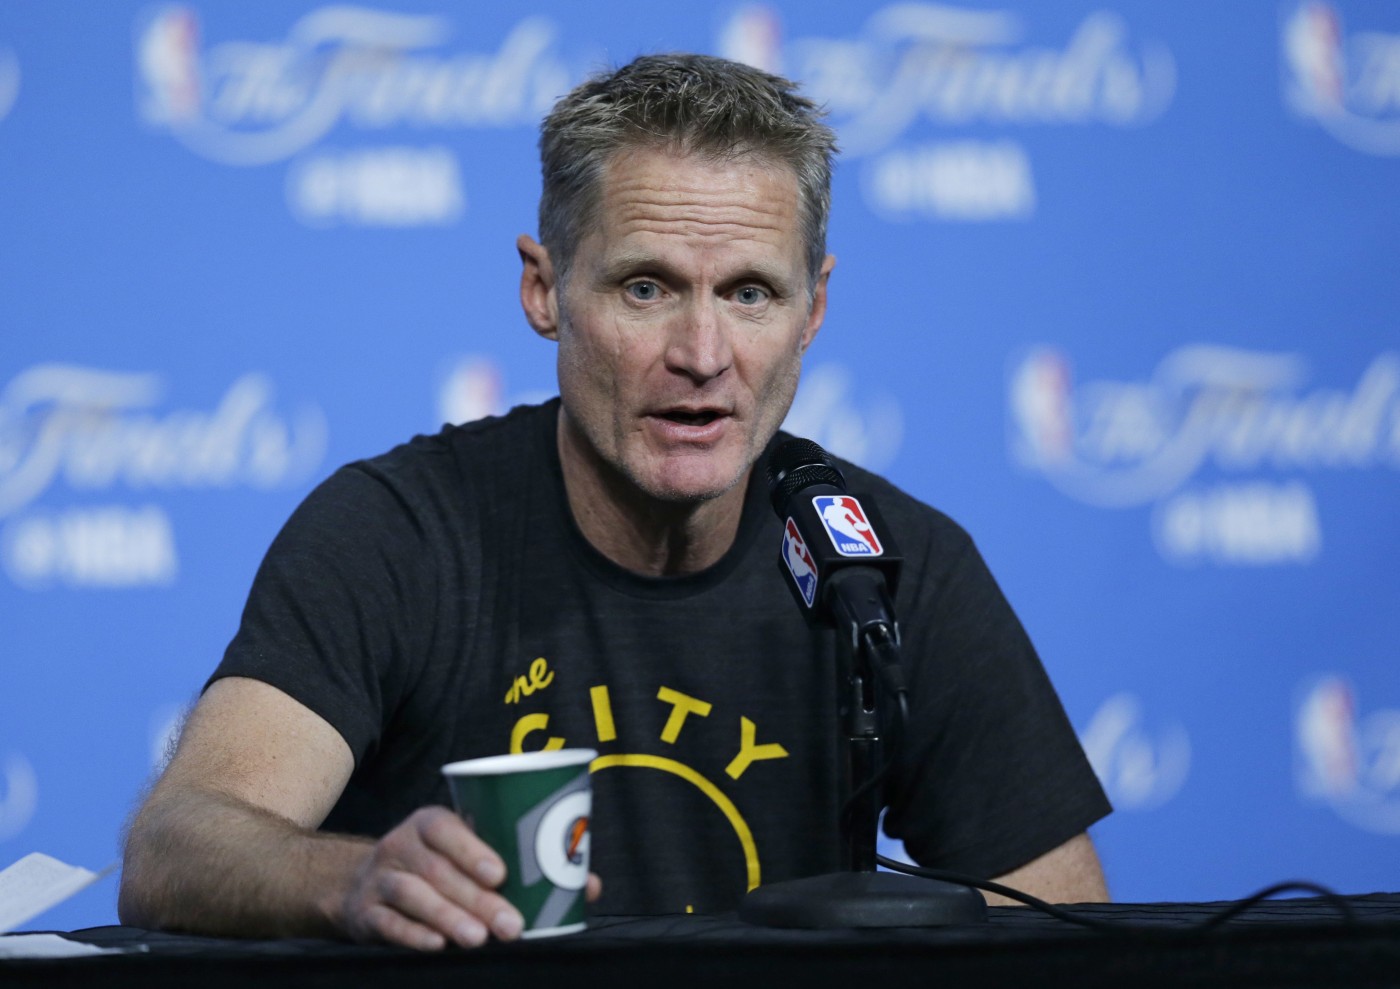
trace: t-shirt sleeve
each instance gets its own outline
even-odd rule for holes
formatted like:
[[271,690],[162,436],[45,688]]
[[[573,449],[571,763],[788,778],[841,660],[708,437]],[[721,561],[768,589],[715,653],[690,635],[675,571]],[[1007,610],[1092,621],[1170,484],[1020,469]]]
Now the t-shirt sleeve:
[[237,631],[209,682],[229,676],[251,677],[278,688],[329,722],[347,742],[358,766],[376,744],[399,702],[423,650],[413,639],[431,620],[422,611],[431,597],[424,571],[425,540],[411,513],[382,478],[354,465],[337,471],[310,494],[296,510],[271,545],[257,573]]
[[910,725],[885,825],[887,833],[902,840],[913,858],[927,866],[952,869],[988,878],[1002,875],[1061,845],[1112,810],[1031,642],[969,536],[945,519],[949,531],[925,552],[951,561],[943,567],[926,565],[922,585],[912,593],[913,612],[900,611],[901,623],[910,630],[903,650],[911,681]]

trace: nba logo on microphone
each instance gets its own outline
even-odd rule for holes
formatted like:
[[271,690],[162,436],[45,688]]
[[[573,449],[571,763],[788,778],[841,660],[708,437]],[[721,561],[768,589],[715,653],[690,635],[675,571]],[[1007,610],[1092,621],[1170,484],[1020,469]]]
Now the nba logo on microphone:
[[812,500],[820,519],[837,552],[846,557],[876,556],[882,555],[883,549],[858,500],[851,496],[816,495]]
[[782,558],[793,579],[794,583],[808,608],[813,607],[818,579],[816,565],[794,521],[788,517],[785,527],[782,549]]

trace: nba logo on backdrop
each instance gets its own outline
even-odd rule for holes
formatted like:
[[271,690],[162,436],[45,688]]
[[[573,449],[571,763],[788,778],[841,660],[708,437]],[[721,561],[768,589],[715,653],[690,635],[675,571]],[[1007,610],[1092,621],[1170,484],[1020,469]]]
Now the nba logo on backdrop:
[[0,122],[5,119],[18,98],[20,83],[20,64],[13,51],[0,46]]
[[196,15],[187,8],[167,7],[155,11],[138,34],[136,54],[139,70],[137,81],[139,106],[144,117],[152,125],[170,125],[194,121],[200,116],[202,99],[201,73],[199,63],[199,24]]
[[1310,2],[1297,6],[1285,26],[1284,46],[1288,64],[1293,74],[1292,80],[1299,105],[1310,107],[1313,113],[1337,112],[1342,106],[1344,94],[1343,79],[1344,71],[1340,17],[1329,3]]
[[776,11],[769,7],[751,4],[735,12],[724,26],[719,39],[719,49],[726,57],[775,74],[782,74],[782,23]]
[[837,552],[848,557],[882,555],[883,551],[880,542],[856,498],[849,496],[818,495],[813,498],[813,503],[824,527]]
[[782,549],[782,558],[807,607],[813,607],[818,578],[816,565],[794,521],[790,518],[786,521]]
[[[1400,34],[1368,30],[1346,35],[1336,4],[1310,0],[1291,7],[1285,15],[1281,30],[1284,100],[1298,116],[1312,121],[1341,142],[1357,150],[1378,155],[1400,155]],[[1393,11],[1394,7],[1372,8]]]
[[1013,410],[1013,420],[1020,428],[1013,437],[1017,455],[1024,464],[1038,467],[1068,462],[1072,454],[1073,430],[1071,391],[1071,369],[1065,357],[1056,351],[1044,347],[1028,354],[1013,374],[1010,386],[1010,400]]
[[1400,835],[1400,709],[1381,709],[1360,717],[1352,686],[1338,676],[1327,676],[1310,683],[1301,693],[1295,720],[1296,761],[1295,775],[1298,792],[1305,798],[1328,805],[1339,817],[1364,830],[1381,834]]

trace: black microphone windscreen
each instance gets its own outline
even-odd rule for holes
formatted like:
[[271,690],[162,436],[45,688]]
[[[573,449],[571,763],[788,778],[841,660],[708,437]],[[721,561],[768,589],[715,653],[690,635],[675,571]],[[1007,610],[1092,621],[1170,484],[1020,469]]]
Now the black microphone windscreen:
[[812,485],[829,485],[845,493],[846,487],[844,476],[827,453],[814,441],[795,437],[781,444],[771,457],[767,470],[771,503],[779,517],[787,517],[789,499],[797,491]]

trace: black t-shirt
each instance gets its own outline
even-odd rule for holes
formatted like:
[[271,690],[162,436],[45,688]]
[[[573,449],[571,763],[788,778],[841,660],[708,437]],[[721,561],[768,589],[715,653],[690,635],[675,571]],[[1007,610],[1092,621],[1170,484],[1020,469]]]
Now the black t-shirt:
[[[257,575],[239,630],[213,677],[247,676],[275,685],[337,728],[355,756],[354,774],[323,829],[373,835],[384,833],[421,805],[450,802],[438,767],[458,759],[559,746],[595,748],[592,860],[606,887],[598,912],[627,914],[728,911],[751,886],[838,869],[840,787],[836,655],[833,632],[808,627],[777,569],[781,531],[756,468],[734,544],[718,563],[701,573],[671,578],[639,577],[604,558],[578,531],[567,504],[555,440],[558,400],[424,437],[336,472],[305,500],[273,543]],[[852,492],[873,495],[906,560],[896,605],[912,697],[910,725],[884,826],[919,862],[989,876],[1008,872],[1082,831],[1110,809],[1032,647],[967,535],[950,520],[866,471],[842,464]]]

